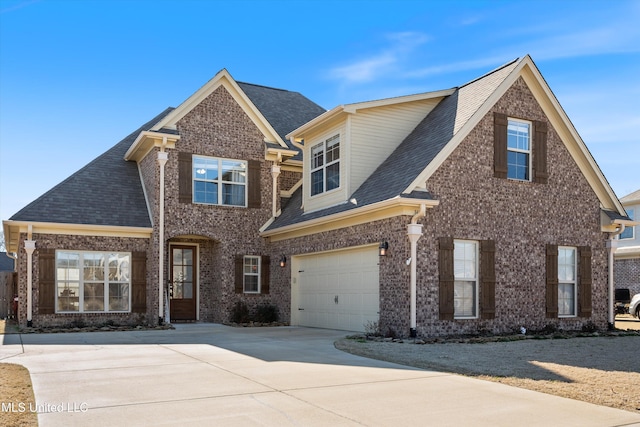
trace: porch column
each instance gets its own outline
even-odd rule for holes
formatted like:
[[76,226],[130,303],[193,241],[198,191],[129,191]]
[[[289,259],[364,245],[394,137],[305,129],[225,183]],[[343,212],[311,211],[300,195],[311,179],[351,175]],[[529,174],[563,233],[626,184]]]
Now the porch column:
[[412,223],[407,225],[407,233],[410,240],[411,247],[410,264],[410,287],[411,291],[410,298],[410,306],[411,320],[410,327],[410,337],[417,337],[416,303],[417,261],[417,242],[422,235],[423,224]]
[[271,169],[272,176],[273,180],[273,184],[272,205],[272,216],[275,217],[277,216],[277,198],[278,194],[277,187],[277,180],[281,170],[280,166],[274,164]]
[[159,293],[158,298],[159,319],[162,323],[163,317],[165,322],[169,323],[170,321],[168,310],[164,311],[164,248],[164,218],[165,196],[165,166],[168,160],[168,153],[164,151],[164,144],[159,153],[158,151],[158,159],[157,160],[160,167],[160,177],[159,190],[160,194],[159,199],[159,239],[158,260],[159,264],[158,269],[158,279],[159,277],[158,290]]
[[32,291],[33,283],[33,253],[35,249],[35,240],[28,239],[24,241],[25,246],[25,250],[27,255],[27,326],[30,327],[32,326],[33,297],[33,289]]

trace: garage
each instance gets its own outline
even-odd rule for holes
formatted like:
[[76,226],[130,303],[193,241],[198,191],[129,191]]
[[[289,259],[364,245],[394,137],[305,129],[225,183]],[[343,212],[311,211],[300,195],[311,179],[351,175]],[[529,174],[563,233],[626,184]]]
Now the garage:
[[355,331],[364,331],[367,322],[377,322],[379,317],[379,280],[378,251],[376,246],[352,248],[338,251],[318,253],[295,257],[292,263],[293,272],[292,297],[292,324],[303,326]]

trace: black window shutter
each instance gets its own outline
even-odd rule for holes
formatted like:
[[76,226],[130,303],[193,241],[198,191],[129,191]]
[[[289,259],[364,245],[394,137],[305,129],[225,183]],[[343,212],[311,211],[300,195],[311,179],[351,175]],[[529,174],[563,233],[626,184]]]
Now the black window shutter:
[[254,160],[248,160],[248,202],[247,204],[248,208],[261,208],[261,178],[260,174],[261,168],[261,162]]
[[182,203],[192,203],[192,190],[193,186],[192,179],[192,153],[180,152],[178,154],[178,158],[179,202]]
[[55,312],[55,249],[38,249],[39,276],[38,297],[38,314],[54,314]]
[[535,121],[534,125],[533,146],[534,182],[539,183],[546,184],[548,180],[547,161],[547,122]]
[[481,297],[481,317],[484,319],[495,319],[495,285],[496,281],[495,274],[495,242],[492,240],[485,240],[480,242],[480,275],[481,287],[480,291]]
[[579,307],[579,317],[591,317],[592,311],[592,271],[591,260],[592,252],[590,247],[578,247],[579,257],[579,267],[578,265],[579,273],[578,293]]
[[495,112],[494,115],[494,177],[499,178],[507,178],[507,115]]
[[244,255],[236,255],[235,260],[235,293],[244,293]]
[[137,313],[142,313],[146,312],[146,252],[133,252],[132,255],[132,312]]
[[546,247],[546,318],[558,318],[558,245],[547,244]]
[[270,282],[269,284],[270,276],[270,256],[262,256],[261,259],[261,287],[260,285],[261,294],[269,294],[270,290]]
[[453,256],[454,248],[454,242],[452,237],[441,237],[439,240],[439,312],[441,320],[454,320],[454,260]]

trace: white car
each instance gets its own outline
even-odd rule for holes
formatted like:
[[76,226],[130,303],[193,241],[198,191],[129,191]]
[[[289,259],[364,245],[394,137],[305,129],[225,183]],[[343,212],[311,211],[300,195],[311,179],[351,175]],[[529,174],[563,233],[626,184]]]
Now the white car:
[[639,319],[640,319],[640,293],[634,295],[630,302],[629,307],[629,313],[633,316]]

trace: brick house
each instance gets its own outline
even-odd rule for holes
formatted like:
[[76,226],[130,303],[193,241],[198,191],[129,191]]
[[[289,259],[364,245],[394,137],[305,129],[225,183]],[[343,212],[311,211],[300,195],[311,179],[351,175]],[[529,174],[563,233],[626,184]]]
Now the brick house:
[[[638,227],[628,226],[619,234],[614,256],[615,262],[615,287],[629,289],[632,296],[640,292],[640,234]],[[631,220],[640,218],[640,189],[621,198],[620,200]]]
[[75,174],[3,223],[9,250],[17,252],[21,299],[20,324],[50,325],[74,322],[154,323],[159,320],[225,322],[238,300],[253,308],[263,303],[277,306],[281,318],[297,325],[360,331],[375,324],[384,333],[434,335],[555,326],[574,330],[590,323],[607,326],[612,282],[607,241],[621,226],[633,224],[530,57],[525,56],[458,88],[340,106],[327,112],[298,93],[237,82],[224,69],[176,109],[168,109]]

